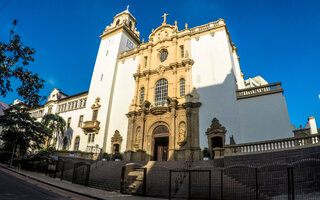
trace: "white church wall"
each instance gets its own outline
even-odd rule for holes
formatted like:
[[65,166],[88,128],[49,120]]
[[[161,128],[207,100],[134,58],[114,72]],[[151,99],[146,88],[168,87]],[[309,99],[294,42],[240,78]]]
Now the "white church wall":
[[[59,113],[59,117],[60,115],[66,122],[67,124],[69,118],[71,117],[71,121],[70,128],[65,130],[64,135],[68,137],[69,145],[69,150],[73,150],[74,148],[74,141],[77,136],[80,136],[80,141],[79,150],[81,151],[85,151],[87,146],[87,142],[88,136],[84,134],[83,130],[79,127],[78,128],[80,114],[81,115],[84,115],[85,111],[84,107],[83,109],[78,109],[66,112]],[[62,143],[63,139],[62,137],[61,139],[58,143],[60,149],[62,147]]]
[[191,57],[194,61],[194,64],[192,68],[192,78],[193,84],[200,96],[200,101],[202,104],[200,108],[199,115],[200,146],[202,148],[208,145],[205,133],[207,129],[211,126],[211,121],[214,117],[218,118],[221,124],[226,127],[227,131],[226,142],[229,143],[229,136],[234,135],[234,137],[237,141],[239,127],[239,123],[236,100],[236,83],[233,71],[233,60],[232,53],[228,37],[225,31],[215,32],[213,38],[210,34],[202,36],[197,40],[196,38],[191,40]]
[[121,39],[123,33],[119,33],[101,41],[95,65],[92,76],[87,102],[86,110],[84,116],[84,121],[91,121],[92,117],[92,111],[91,107],[95,102],[96,98],[99,96],[100,100],[99,104],[102,106],[99,109],[97,119],[100,123],[100,128],[99,133],[95,135],[94,145],[98,145],[102,149],[105,138],[106,121],[106,117],[108,114],[109,103],[111,91],[112,84],[114,77],[114,73],[118,56]]
[[135,86],[135,81],[133,75],[137,69],[139,57],[136,57],[127,59],[123,62],[118,62],[118,68],[116,81],[114,91],[113,98],[113,102],[110,115],[109,127],[107,141],[107,152],[111,152],[111,138],[116,130],[118,130],[123,138],[123,141],[121,147],[121,152],[125,151],[127,134],[128,123],[128,119],[126,115],[129,109],[129,106],[132,102],[134,96]]
[[237,83],[237,87],[238,89],[242,89],[245,88],[244,81],[243,76],[242,78],[239,62],[238,57],[236,52],[233,52],[233,58],[234,68],[234,72],[236,79]]
[[239,114],[240,120],[241,140],[235,142],[239,143],[254,142],[259,141],[277,139],[289,137],[293,137],[292,127],[291,127],[286,101],[282,93],[273,94],[243,99],[238,100]]

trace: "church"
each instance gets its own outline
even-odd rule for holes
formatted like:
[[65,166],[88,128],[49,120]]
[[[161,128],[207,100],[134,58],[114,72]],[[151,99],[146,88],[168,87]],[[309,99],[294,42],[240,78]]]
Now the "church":
[[[236,47],[232,41],[225,21],[222,19],[195,27],[178,27],[176,22],[172,25],[167,23],[168,14],[164,13],[162,24],[150,33],[148,41],[140,40],[138,31],[136,27],[137,21],[128,9],[114,16],[112,23],[108,26],[100,36],[101,40],[93,72],[89,90],[78,94],[68,95],[55,88],[50,94],[46,103],[40,107],[30,110],[31,115],[39,119],[47,113],[56,113],[63,117],[67,123],[64,137],[58,139],[56,148],[60,150],[78,152],[110,153],[124,152],[124,160],[143,161],[155,160],[159,161],[176,160],[201,159],[201,150],[205,147],[213,148],[221,147],[225,144],[235,144],[291,137],[295,128],[290,122],[286,102],[280,82],[274,83],[269,83],[260,76],[253,77],[245,80],[240,68]],[[212,134],[213,129],[217,130]]]

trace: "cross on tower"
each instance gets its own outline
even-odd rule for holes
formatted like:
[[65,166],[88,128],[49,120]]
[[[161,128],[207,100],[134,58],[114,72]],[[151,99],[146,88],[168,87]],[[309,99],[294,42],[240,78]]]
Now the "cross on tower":
[[164,18],[163,24],[167,23],[166,22],[166,16],[170,15],[168,13],[164,13],[164,15],[160,17]]

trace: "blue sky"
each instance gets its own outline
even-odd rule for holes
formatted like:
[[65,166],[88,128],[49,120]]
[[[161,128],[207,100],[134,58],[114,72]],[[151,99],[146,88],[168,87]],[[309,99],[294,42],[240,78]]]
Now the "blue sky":
[[[118,1],[98,0],[10,0],[0,13],[0,41],[7,42],[9,37],[9,30],[14,19],[18,20],[16,31],[22,38],[24,44],[36,49],[35,62],[31,64],[29,69],[37,73],[46,80],[46,86],[40,93],[47,96],[53,88],[58,88],[67,94],[73,94],[88,90],[100,40],[99,36],[115,15],[125,10],[127,5],[131,5],[129,11],[136,17],[138,23],[137,27],[141,34],[141,38],[147,39],[152,30],[161,25],[163,12],[170,13],[166,21],[172,25],[177,19],[179,30],[184,29],[184,24],[188,23],[190,28],[223,18],[226,22],[233,41],[237,47],[240,58],[240,66],[246,78],[261,75],[270,83],[281,81],[288,107],[291,122],[297,126],[306,124],[308,116],[316,116],[320,128],[320,85],[319,81],[320,69],[318,60],[320,52],[319,48],[320,44],[320,1],[272,0],[259,1],[237,0],[226,1],[222,0],[200,1],[195,0],[173,1],[134,1],[122,0]],[[1,101],[11,103],[18,96],[13,92],[5,98],[0,97]],[[0,8],[5,4],[7,0],[0,0]]]

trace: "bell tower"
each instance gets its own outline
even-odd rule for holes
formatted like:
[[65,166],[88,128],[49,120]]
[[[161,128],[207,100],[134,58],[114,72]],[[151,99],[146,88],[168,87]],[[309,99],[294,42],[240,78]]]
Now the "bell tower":
[[115,81],[117,77],[118,55],[122,52],[135,47],[140,44],[139,33],[136,28],[137,21],[129,11],[129,5],[126,10],[118,14],[113,18],[113,22],[108,26],[105,29],[102,35],[100,36],[101,40],[92,76],[86,107],[84,118],[84,122],[82,128],[87,137],[86,144],[87,142],[87,147],[92,146],[102,148],[105,153],[107,150],[108,126],[110,118],[110,112],[112,105]]

